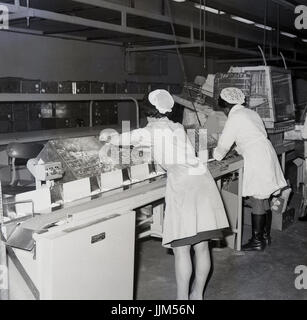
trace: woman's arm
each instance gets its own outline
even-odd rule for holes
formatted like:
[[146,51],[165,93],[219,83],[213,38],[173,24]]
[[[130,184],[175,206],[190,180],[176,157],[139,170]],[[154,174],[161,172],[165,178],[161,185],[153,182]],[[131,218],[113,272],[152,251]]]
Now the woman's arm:
[[215,150],[213,155],[214,157],[217,161],[221,161],[226,155],[231,148],[235,141],[236,126],[237,126],[236,122],[234,120],[234,115],[233,117],[227,119],[225,126],[218,142],[218,144]]
[[146,128],[140,128],[142,129],[137,129],[127,132],[120,134],[115,130],[113,129],[106,129],[102,131],[101,131],[99,139],[101,141],[108,142],[114,145],[120,145],[124,146],[135,145],[139,145],[150,146],[151,144],[151,135],[150,131]]

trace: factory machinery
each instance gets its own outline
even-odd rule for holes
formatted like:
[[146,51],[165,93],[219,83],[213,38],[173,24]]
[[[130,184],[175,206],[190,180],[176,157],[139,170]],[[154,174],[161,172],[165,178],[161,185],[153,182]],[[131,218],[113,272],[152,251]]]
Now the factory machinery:
[[[134,253],[135,239],[151,236],[162,237],[166,173],[160,166],[153,163],[148,150],[119,147],[117,154],[119,162],[100,154],[102,145],[96,137],[90,137],[50,140],[35,160],[31,171],[36,179],[36,190],[11,196],[3,195],[2,238],[6,245],[9,258],[10,298],[63,299],[132,299],[134,282]],[[265,67],[254,70],[233,69],[227,74],[219,74],[203,79],[199,76],[194,83],[186,84],[182,93],[174,96],[175,101],[185,107],[183,123],[186,128],[207,129],[207,141],[206,150],[202,150],[200,138],[196,135],[194,147],[198,156],[205,161],[212,175],[216,180],[222,195],[231,227],[226,239],[229,246],[241,250],[242,201],[241,197],[243,164],[242,158],[233,152],[222,162],[213,161],[212,153],[227,118],[217,108],[217,98],[220,90],[226,86],[239,86],[246,93],[248,105],[261,114],[268,128],[277,133],[292,123],[293,105],[290,94],[290,101],[277,94],[272,94],[266,89],[271,69]],[[270,88],[278,87],[283,92],[289,77],[288,72],[276,72]],[[207,157],[202,158],[204,151]]]
[[[11,196],[3,195],[2,239],[6,246],[9,258],[10,298],[63,299],[132,299],[134,282],[134,252],[135,240],[149,236],[162,237],[166,173],[160,166],[153,163],[147,148],[119,147],[117,154],[119,162],[115,162],[106,156],[102,157],[100,152],[102,145],[96,136],[90,137],[50,140],[35,160],[31,171],[36,179],[36,190]],[[174,100],[185,107],[183,123],[186,128],[207,129],[207,150],[202,150],[200,138],[196,135],[194,147],[198,156],[205,161],[221,192],[231,227],[226,239],[229,246],[240,250],[241,242],[242,212],[242,183],[243,159],[235,153],[231,152],[224,161],[217,162],[212,159],[212,153],[227,118],[217,108],[217,98],[221,89],[226,86],[239,86],[246,93],[248,105],[261,114],[268,128],[275,134],[286,131],[293,121],[293,96],[274,94],[278,87],[283,94],[286,87],[291,89],[289,72],[281,72],[264,67],[253,70],[233,69],[227,74],[219,74],[203,79],[199,76],[194,83],[186,84],[182,93],[174,96]],[[266,89],[270,73],[274,76],[270,86],[271,91]]]
[[[100,161],[99,153],[103,144],[95,136],[75,139],[50,140],[38,156],[32,169],[36,178],[36,190],[9,197],[4,194],[2,235],[8,251],[10,298],[37,299],[133,299],[134,251],[135,239],[150,236],[161,237],[163,220],[163,199],[165,194],[166,178],[165,171],[158,165],[152,163],[146,150],[128,150],[118,149],[119,158],[122,163],[115,165],[110,161]],[[208,168],[216,179],[243,169],[242,157],[231,155],[228,159],[220,163],[212,162],[208,163]],[[123,165],[123,159],[128,156],[131,160],[130,165]],[[137,209],[149,206],[152,208],[151,212]],[[240,228],[235,220],[233,231],[237,232]],[[240,208],[234,213],[236,218]]]

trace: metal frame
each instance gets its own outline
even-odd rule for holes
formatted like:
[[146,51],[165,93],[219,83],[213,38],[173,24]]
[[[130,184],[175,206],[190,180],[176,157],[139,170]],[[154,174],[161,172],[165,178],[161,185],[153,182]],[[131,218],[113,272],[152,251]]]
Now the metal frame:
[[93,101],[108,101],[112,100],[117,101],[130,101],[134,102],[136,111],[136,127],[139,128],[139,107],[138,100],[142,100],[145,94],[131,94],[133,95],[125,94],[10,94],[0,93],[0,102],[17,102],[15,101],[23,102],[32,101],[30,102],[45,101],[90,101],[90,128],[92,123],[92,114],[91,110]]
[[[121,25],[89,19],[43,10],[36,9],[19,5],[19,0],[15,0],[15,5],[3,3],[0,4],[6,5],[9,9],[11,19],[15,19],[26,18],[27,20],[35,17],[48,20],[105,30],[155,39],[170,41],[175,40],[173,35],[159,32],[155,32],[139,28],[135,28],[127,26],[127,15],[132,15],[159,21],[157,22],[171,23],[171,17],[166,15],[158,14],[126,6],[113,3],[103,0],[71,0],[81,4],[117,11],[121,14]],[[254,30],[255,37],[251,37],[247,34],[237,34],[236,30],[231,30],[227,26],[223,30],[215,26],[214,23],[210,23],[211,19],[207,19],[206,31],[234,38],[234,46],[225,46],[221,44],[210,43],[206,41],[205,46],[226,51],[231,51],[244,54],[258,56],[257,51],[248,50],[238,47],[238,40],[240,39],[256,43],[260,42],[261,35],[260,30]],[[86,37],[71,36],[66,34],[57,33],[51,34],[47,34],[41,31],[18,28],[13,28],[7,31],[17,32],[21,32],[52,37],[109,44],[103,41],[87,39]],[[192,45],[191,47],[199,47],[199,44],[194,44],[194,25],[189,19],[179,19],[175,17],[173,23],[190,29],[190,37],[176,37],[177,42]],[[299,50],[292,46],[289,39],[286,46],[288,50],[305,54],[305,50]],[[271,0],[282,6],[292,7],[287,1],[281,0]],[[152,50],[163,50],[162,46],[149,48]],[[230,21],[229,15],[225,15],[222,19]],[[249,28],[252,30],[251,26],[246,25],[244,29]],[[134,50],[144,50],[136,47]],[[259,40],[255,33],[259,34]],[[175,49],[179,47],[173,47],[170,49]],[[199,25],[196,29],[202,28]],[[294,59],[297,63],[301,62]]]
[[[173,45],[151,46],[139,47],[131,48],[127,48],[126,51],[129,52],[149,51],[162,50],[167,50],[179,48],[179,49],[192,48],[198,47],[200,48],[204,47],[202,42],[198,42],[197,43],[185,44],[177,45]],[[211,48],[224,50],[247,54],[256,56],[260,56],[258,52],[246,49],[241,49],[226,45],[218,44],[206,41],[205,43],[206,47]]]
[[[6,5],[9,9],[9,11],[15,14],[24,15],[25,17],[34,18],[34,17],[39,18],[65,23],[105,30],[112,31],[146,37],[171,41],[173,41],[175,36],[162,33],[154,32],[136,28],[128,27],[126,24],[126,13],[123,11],[121,11],[122,17],[121,25],[114,24],[105,22],[67,15],[44,10],[29,8],[22,6],[8,5],[10,4],[0,3],[1,4]],[[189,43],[191,39],[183,37],[177,37],[178,41],[183,42]]]
[[[246,66],[244,67],[238,67],[239,70],[240,68],[243,72],[264,71],[265,73],[266,81],[268,88],[268,96],[270,108],[270,118],[263,118],[263,120],[266,124],[268,126],[273,126],[274,121],[275,122],[281,122],[279,121],[278,121],[275,113],[276,113],[274,105],[275,105],[274,99],[273,86],[272,75],[271,77],[272,71],[274,71],[287,74],[291,77],[291,71],[289,70],[284,69],[276,67],[266,66]],[[290,99],[292,103],[293,107],[294,105],[294,101],[292,83],[290,80]]]

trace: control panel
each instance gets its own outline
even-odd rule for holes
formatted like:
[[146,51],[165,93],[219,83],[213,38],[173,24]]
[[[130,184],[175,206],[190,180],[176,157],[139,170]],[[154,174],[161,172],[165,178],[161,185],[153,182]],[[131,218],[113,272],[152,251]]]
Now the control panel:
[[37,164],[36,167],[36,179],[42,181],[47,181],[54,180],[62,178],[64,172],[63,170],[62,163],[60,162],[49,162],[51,163]]

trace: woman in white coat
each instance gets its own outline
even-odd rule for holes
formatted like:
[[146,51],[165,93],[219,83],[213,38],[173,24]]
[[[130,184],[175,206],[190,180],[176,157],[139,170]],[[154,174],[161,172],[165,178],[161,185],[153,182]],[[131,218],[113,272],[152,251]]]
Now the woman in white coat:
[[[167,182],[165,199],[166,204],[163,228],[163,236],[162,245],[173,250],[175,258],[175,268],[177,288],[177,299],[188,299],[199,300],[203,299],[203,292],[211,266],[210,255],[208,245],[208,240],[217,236],[221,236],[221,230],[229,226],[221,198],[214,180],[206,168],[195,155],[195,151],[181,124],[170,121],[167,116],[171,113],[174,103],[172,96],[165,90],[155,90],[148,95],[151,105],[148,109],[148,123],[145,128],[134,130],[130,133],[125,133],[109,137],[108,132],[102,132],[99,139],[119,146],[125,141],[133,145],[151,146],[154,161],[162,166],[167,172]],[[192,272],[191,247],[195,251],[195,278],[190,292],[189,288]]]
[[275,151],[271,143],[267,138],[267,134],[262,120],[258,114],[254,111],[244,107],[245,97],[242,91],[237,88],[226,88],[221,91],[219,103],[228,118],[214,154],[215,160],[222,160],[235,142],[239,154],[243,155],[244,161],[243,188],[243,197],[250,197],[250,201],[252,208],[252,237],[247,244],[243,246],[243,250],[263,250],[271,241],[270,233],[272,216],[269,203],[270,196],[287,185],[285,180]]

